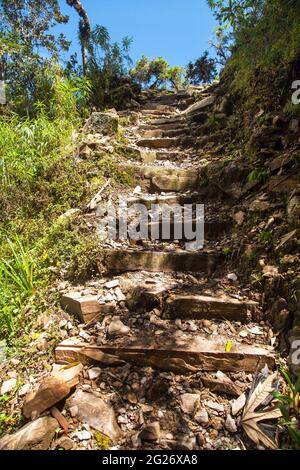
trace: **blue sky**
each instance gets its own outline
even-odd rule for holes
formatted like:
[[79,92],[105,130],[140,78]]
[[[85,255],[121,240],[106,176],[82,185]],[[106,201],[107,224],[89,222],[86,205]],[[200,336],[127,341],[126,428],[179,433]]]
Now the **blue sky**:
[[[126,35],[134,37],[131,49],[131,57],[135,61],[144,54],[149,57],[163,56],[171,65],[180,65],[185,66],[189,61],[197,58],[203,51],[209,47],[208,43],[211,38],[215,24],[212,14],[205,0],[82,0],[91,20],[92,25],[98,24],[108,27],[112,40],[119,41]],[[59,32],[64,32],[68,39],[72,41],[71,52],[79,51],[77,35],[78,25],[78,15],[68,6],[64,0],[60,0],[62,11],[70,16],[69,24],[59,27]]]

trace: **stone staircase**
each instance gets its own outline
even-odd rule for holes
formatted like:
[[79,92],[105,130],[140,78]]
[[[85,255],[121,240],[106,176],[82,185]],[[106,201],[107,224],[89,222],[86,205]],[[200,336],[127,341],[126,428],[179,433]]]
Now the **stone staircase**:
[[[218,207],[211,202],[202,199],[206,197],[199,190],[201,171],[195,150],[186,147],[186,140],[193,140],[193,128],[195,120],[199,122],[214,105],[215,98],[204,91],[202,100],[194,104],[190,96],[183,94],[164,94],[147,102],[141,107],[139,125],[127,127],[125,134],[132,157],[120,163],[120,168],[132,168],[142,191],[128,198],[128,204],[143,203],[149,206],[153,203],[162,202],[168,205],[190,201],[209,204],[205,218],[205,242],[203,250],[187,251],[184,241],[177,241],[171,235],[169,240],[153,240],[107,244],[101,252],[101,269],[107,282],[115,278],[122,291],[121,300],[101,303],[96,294],[93,298],[71,294],[65,295],[63,301],[64,308],[80,317],[91,329],[93,339],[89,347],[93,348],[96,358],[94,362],[101,364],[103,355],[123,361],[181,374],[205,371],[218,372],[253,372],[267,364],[271,369],[274,365],[274,356],[269,345],[264,342],[265,335],[251,335],[242,324],[249,325],[250,331],[263,330],[263,326],[256,323],[260,316],[259,304],[248,298],[248,293],[230,295],[230,288],[225,293],[217,279],[225,270],[225,258],[220,240],[230,237],[232,225],[230,220],[218,217]],[[66,362],[82,360],[86,346],[82,341],[68,339],[56,348],[56,360]],[[127,333],[98,335],[94,336],[91,320],[98,321],[113,312],[117,315]],[[181,321],[190,321],[186,328]]]

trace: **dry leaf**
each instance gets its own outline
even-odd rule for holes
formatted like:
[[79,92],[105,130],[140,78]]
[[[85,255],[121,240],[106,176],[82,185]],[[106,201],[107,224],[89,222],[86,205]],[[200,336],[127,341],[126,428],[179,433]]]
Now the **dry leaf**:
[[271,449],[277,449],[278,445],[276,439],[272,439],[269,435],[265,433],[258,423],[265,420],[277,419],[281,417],[281,411],[275,406],[269,407],[260,411],[255,411],[258,407],[263,405],[269,397],[272,392],[274,392],[275,388],[273,384],[277,376],[277,372],[268,376],[263,382],[259,383],[250,396],[244,410],[242,420],[242,425],[244,430],[250,439],[257,445],[261,443],[265,446]]

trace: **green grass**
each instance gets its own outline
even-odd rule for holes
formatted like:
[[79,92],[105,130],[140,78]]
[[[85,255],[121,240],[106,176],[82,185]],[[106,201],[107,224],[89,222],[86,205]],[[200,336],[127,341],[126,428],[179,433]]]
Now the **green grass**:
[[2,265],[0,269],[1,274],[7,278],[8,278],[26,294],[28,295],[32,294],[33,290],[33,263],[29,254],[21,242],[17,235],[15,245],[9,239],[7,240],[11,253],[12,257],[12,261],[8,261],[2,257]]
[[266,244],[267,245],[272,245],[273,243],[274,237],[272,232],[268,230],[263,230],[259,235],[259,240]]
[[269,169],[261,168],[256,168],[250,172],[247,178],[247,179],[249,183],[254,182],[259,182],[263,183],[267,181],[270,176],[270,171]]

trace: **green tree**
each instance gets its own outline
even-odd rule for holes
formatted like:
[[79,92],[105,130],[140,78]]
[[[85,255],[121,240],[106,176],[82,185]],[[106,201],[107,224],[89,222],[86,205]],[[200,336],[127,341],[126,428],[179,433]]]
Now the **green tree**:
[[57,37],[51,32],[51,28],[57,24],[67,23],[68,17],[62,15],[59,5],[58,0],[46,0],[43,2],[36,0],[1,0],[0,5],[0,50],[2,65],[8,85],[9,96],[14,96],[15,103],[19,100],[20,104],[19,108],[29,112],[34,98],[37,71],[48,63],[54,58],[58,59],[60,50],[68,50],[70,44],[62,34]]
[[91,27],[89,17],[85,9],[82,4],[79,0],[66,0],[67,4],[71,7],[75,9],[78,14],[80,18],[79,25],[79,36],[81,45],[82,57],[82,64],[84,73],[88,72],[87,71],[88,59],[88,51],[91,33]]
[[216,64],[215,60],[209,57],[208,51],[206,51],[194,62],[190,62],[187,66],[187,71],[186,76],[190,83],[196,85],[202,83],[209,83],[215,78],[217,73]]
[[147,86],[151,86],[151,88],[155,88],[167,85],[169,82],[175,89],[179,89],[183,82],[184,69],[177,66],[171,67],[166,60],[162,57],[158,57],[153,59],[149,59],[144,55],[136,64],[134,68],[130,72],[131,76],[136,80],[142,85]]
[[88,70],[87,75],[92,84],[93,90],[93,104],[100,106],[113,106],[118,107],[135,97],[133,89],[134,87],[131,79],[128,75],[128,71],[132,63],[130,56],[130,47],[133,39],[125,36],[120,43],[114,42],[111,39],[108,30],[104,26],[96,25],[94,29],[91,31],[90,38],[88,45]]

